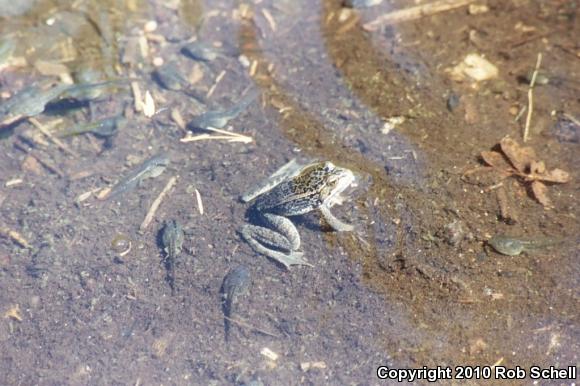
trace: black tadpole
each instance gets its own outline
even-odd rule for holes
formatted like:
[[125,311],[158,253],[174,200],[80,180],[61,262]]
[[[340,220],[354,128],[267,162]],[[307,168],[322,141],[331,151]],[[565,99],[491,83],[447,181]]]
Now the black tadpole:
[[231,319],[235,312],[236,300],[238,296],[242,294],[248,289],[250,281],[250,273],[247,267],[243,266],[237,266],[229,271],[225,277],[221,288],[222,302],[222,308],[224,315],[224,321],[225,337],[226,341],[229,340],[229,335],[231,324]]
[[184,239],[184,233],[182,228],[176,220],[170,220],[165,222],[161,235],[161,240],[165,253],[164,264],[167,272],[166,279],[171,290],[172,297],[175,294],[175,271],[176,259],[181,252]]

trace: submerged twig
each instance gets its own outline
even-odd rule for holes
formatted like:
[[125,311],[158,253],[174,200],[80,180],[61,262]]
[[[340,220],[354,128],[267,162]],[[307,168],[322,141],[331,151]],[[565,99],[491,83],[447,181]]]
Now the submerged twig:
[[202,199],[198,189],[194,189],[196,197],[198,210],[201,216],[202,215],[204,214],[204,209]]
[[187,142],[191,142],[203,140],[226,140],[229,142],[236,142],[249,143],[253,142],[253,138],[248,136],[211,127],[205,127],[206,130],[218,133],[223,135],[218,135],[202,134],[194,136],[188,134],[184,137],[180,139],[180,142],[186,143]]
[[31,246],[25,238],[16,231],[13,230],[6,227],[0,226],[0,235],[8,238],[12,240],[22,247],[27,248],[31,248]]
[[524,144],[527,141],[529,133],[529,128],[531,123],[531,119],[533,110],[533,90],[536,80],[537,75],[541,64],[542,58],[542,54],[538,53],[537,61],[530,83],[528,91],[528,110],[523,136],[523,140]]
[[474,2],[476,0],[440,0],[424,4],[387,13],[368,23],[364,24],[364,29],[372,31],[382,26],[399,22],[409,21],[418,19],[438,13],[450,10],[464,6]]
[[62,150],[68,154],[76,157],[78,156],[75,152],[71,150],[61,141],[52,134],[46,127],[33,117],[28,118],[28,120],[31,123],[40,131],[50,140],[54,143]]
[[237,325],[263,334],[266,335],[273,337],[279,338],[280,336],[279,335],[262,329],[251,325],[240,320],[225,316],[224,318],[229,321]]
[[206,95],[206,98],[210,98],[211,96],[214,92],[218,85],[226,74],[226,72],[227,71],[223,70],[218,75],[216,78],[214,83],[211,87]]
[[159,207],[162,201],[171,188],[174,186],[179,176],[172,176],[168,182],[159,195],[154,201],[151,206],[145,218],[141,224],[139,230],[141,233],[145,230],[153,219],[157,210]]

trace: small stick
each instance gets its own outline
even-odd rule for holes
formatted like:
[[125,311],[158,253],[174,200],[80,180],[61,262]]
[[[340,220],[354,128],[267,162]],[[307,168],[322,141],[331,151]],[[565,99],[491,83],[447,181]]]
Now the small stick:
[[199,192],[197,188],[196,187],[195,192],[197,202],[198,210],[201,216],[202,215],[204,214],[204,209],[203,204],[200,193]]
[[502,364],[500,363],[503,363],[504,358],[502,357],[496,361],[491,367],[492,367],[492,369],[500,365]]
[[180,139],[180,142],[186,143],[187,142],[192,142],[202,140],[228,140],[228,142],[242,142],[247,143],[251,142],[251,139],[247,140],[243,138],[234,136],[223,136],[204,134],[200,134],[202,135],[184,137],[184,138]]
[[[133,93],[134,101],[134,108],[136,112],[141,112],[143,103],[142,100],[142,94],[139,85],[136,81],[132,81],[130,84],[131,89]],[[130,75],[133,76],[133,74]]]
[[381,26],[401,22],[415,20],[438,13],[450,10],[464,6],[474,2],[476,0],[441,0],[387,13],[368,23],[364,24],[363,28],[370,31],[375,30]]
[[569,114],[565,113],[561,114],[566,118],[573,122],[575,125],[580,126],[580,120],[577,119],[573,116]]
[[210,98],[213,93],[220,82],[226,74],[226,72],[227,71],[223,70],[221,72],[216,78],[214,83],[207,93],[206,98]]
[[186,126],[186,124],[180,112],[176,109],[172,109],[170,114],[172,119],[182,131],[187,131]]
[[262,12],[270,27],[273,32],[276,32],[276,23],[273,17],[269,11],[263,7]]
[[253,60],[250,66],[249,75],[253,78],[256,73],[258,68],[258,64],[259,64],[257,60]]
[[179,140],[182,142],[190,142],[202,140],[210,140],[221,139],[228,140],[228,142],[234,142],[251,143],[254,139],[251,137],[236,133],[214,128],[210,127],[207,127],[206,130],[219,133],[224,135],[216,135],[202,134],[195,136],[187,135]]
[[31,153],[27,153],[36,160],[49,171],[55,174],[61,178],[65,177],[64,176],[64,173],[52,163],[37,156]]
[[526,106],[522,106],[522,107],[514,119],[514,122],[518,122],[519,120],[525,112],[527,108]]
[[10,125],[23,118],[24,118],[24,115],[20,114],[20,115],[13,116],[5,118],[4,120],[0,122],[0,127],[2,127]]
[[246,323],[236,319],[225,316],[224,318],[229,321],[239,326],[252,330],[256,331],[269,336],[279,338],[280,336],[274,333],[266,331]]
[[528,111],[524,130],[523,139],[524,144],[527,141],[529,133],[529,128],[531,123],[531,119],[533,110],[533,90],[538,72],[541,64],[542,58],[542,54],[538,53],[536,65],[530,83],[528,93]]
[[141,233],[145,230],[153,219],[157,210],[165,196],[168,192],[175,184],[179,176],[172,176],[169,180],[159,195],[152,204],[145,218],[141,224],[139,230]]
[[54,143],[62,150],[68,154],[77,157],[78,155],[67,147],[66,145],[57,138],[45,127],[39,121],[32,117],[28,118],[28,119],[30,123],[31,123],[40,131],[50,140]]
[[4,236],[9,238],[15,242],[19,245],[25,248],[31,248],[31,246],[26,239],[17,232],[6,227],[4,227],[0,226],[0,235]]
[[5,182],[5,187],[9,187],[21,184],[22,182],[23,184],[23,179],[19,178],[15,178]]

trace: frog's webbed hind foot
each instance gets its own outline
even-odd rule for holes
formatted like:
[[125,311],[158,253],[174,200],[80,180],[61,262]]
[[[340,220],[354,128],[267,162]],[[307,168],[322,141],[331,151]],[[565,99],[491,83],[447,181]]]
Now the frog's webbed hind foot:
[[303,252],[290,252],[289,254],[285,254],[274,250],[266,249],[268,250],[264,252],[258,251],[261,253],[275,260],[285,266],[285,268],[289,270],[291,266],[296,265],[302,265],[311,267],[315,267],[303,258]]
[[[260,227],[252,225],[246,225],[241,229],[240,233],[244,240],[257,252],[273,259],[284,265],[288,269],[294,265],[303,265],[313,267],[313,265],[307,262],[303,257],[303,253],[293,250],[291,243],[288,239],[283,236]],[[266,245],[271,245],[289,251],[286,253],[267,247]]]

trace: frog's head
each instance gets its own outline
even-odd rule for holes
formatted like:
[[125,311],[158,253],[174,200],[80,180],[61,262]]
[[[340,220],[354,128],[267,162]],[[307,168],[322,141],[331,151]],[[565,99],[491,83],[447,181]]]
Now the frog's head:
[[348,169],[336,166],[332,163],[327,161],[323,165],[321,175],[324,181],[320,193],[323,202],[331,207],[335,204],[340,204],[341,202],[340,194],[351,185],[355,181],[355,177],[352,171]]

